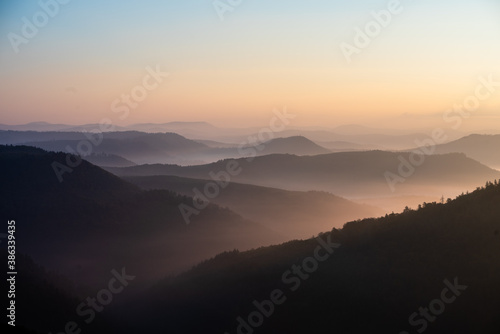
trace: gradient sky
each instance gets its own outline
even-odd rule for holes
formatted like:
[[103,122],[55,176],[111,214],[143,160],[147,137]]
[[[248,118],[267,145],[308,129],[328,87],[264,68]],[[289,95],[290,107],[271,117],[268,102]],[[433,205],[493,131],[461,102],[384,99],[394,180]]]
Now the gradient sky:
[[[245,0],[221,21],[210,0],[105,0],[73,0],[60,8],[60,12],[15,54],[7,37],[9,32],[21,34],[22,17],[31,18],[40,8],[38,1],[2,0],[0,6],[0,123],[17,124],[38,121],[57,123],[95,123],[106,117],[121,125],[141,122],[208,121],[220,126],[256,126],[268,123],[273,108],[285,106],[297,115],[296,125],[313,125],[334,126],[347,123],[369,124],[375,119],[407,121],[413,117],[439,118],[444,111],[474,92],[479,76],[493,73],[500,82],[500,2],[492,0],[441,0],[402,0],[403,11],[348,65],[339,47],[342,42],[353,43],[355,27],[362,27],[371,20],[370,11],[387,9],[387,1],[365,0],[350,1],[326,0]],[[122,121],[111,109],[112,102],[141,82],[149,65],[154,68],[158,64],[171,75]],[[485,119],[499,117],[500,93],[482,103],[478,114]]]

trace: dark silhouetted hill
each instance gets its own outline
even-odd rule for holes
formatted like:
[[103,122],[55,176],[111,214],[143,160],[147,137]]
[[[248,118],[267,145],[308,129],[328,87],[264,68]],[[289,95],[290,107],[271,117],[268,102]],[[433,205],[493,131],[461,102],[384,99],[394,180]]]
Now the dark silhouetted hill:
[[[335,227],[342,227],[345,222],[356,219],[377,216],[383,214],[382,210],[371,206],[361,205],[337,196],[324,192],[312,191],[308,192],[288,191],[279,189],[240,184],[232,182],[220,191],[218,196],[214,198],[213,202],[223,207],[227,207],[233,211],[253,221],[257,221],[270,228],[290,238],[307,238],[320,232]],[[168,189],[187,196],[194,196],[193,189],[203,190],[209,181],[171,176],[150,176],[148,177],[129,177],[125,179],[145,189]]]
[[[6,324],[11,320],[4,316],[2,320],[2,333],[25,333],[38,334],[51,332],[56,333],[63,331],[67,322],[74,321],[85,331],[91,330],[97,327],[101,330],[110,330],[106,315],[101,314],[88,326],[75,311],[80,303],[86,299],[88,295],[95,292],[76,287],[74,283],[57,273],[48,271],[33,261],[30,257],[17,252],[16,257],[17,272],[15,284],[15,296],[16,314],[15,327]],[[0,251],[1,259],[7,261],[8,252],[3,246]],[[2,309],[4,310],[8,307],[6,298],[2,298]],[[7,295],[7,285],[5,291]]]
[[2,199],[0,206],[3,216],[16,220],[16,231],[22,240],[18,244],[18,250],[32,256],[34,260],[50,269],[57,269],[71,279],[94,286],[101,282],[102,276],[107,277],[110,270],[126,266],[131,272],[138,273],[137,284],[146,283],[155,278],[187,269],[193,264],[219,252],[236,248],[246,249],[285,240],[276,233],[258,224],[244,219],[230,210],[211,204],[191,217],[190,225],[186,223],[179,209],[180,204],[193,207],[193,199],[164,190],[145,191],[83,160],[71,173],[64,175],[64,181],[60,184],[51,166],[54,161],[64,164],[67,156],[63,153],[53,153],[30,147],[0,146],[0,195]]
[[[237,333],[238,318],[257,323],[254,333],[320,333],[329,328],[332,332],[357,334],[366,333],[453,333],[458,334],[497,333],[500,325],[499,313],[500,309],[500,263],[498,257],[500,249],[500,187],[496,183],[443,204],[430,203],[415,211],[408,210],[401,214],[352,222],[319,236],[323,242],[313,239],[290,242],[247,252],[226,252],[200,264],[190,271],[177,277],[165,280],[151,291],[137,316],[143,329],[150,333]],[[255,312],[259,312],[258,306],[252,303],[268,300],[275,289],[280,289],[286,299],[281,305],[275,305],[271,315],[259,317]],[[328,256],[328,247],[323,246],[330,241],[341,246]],[[325,257],[320,261],[311,259],[319,254]]]

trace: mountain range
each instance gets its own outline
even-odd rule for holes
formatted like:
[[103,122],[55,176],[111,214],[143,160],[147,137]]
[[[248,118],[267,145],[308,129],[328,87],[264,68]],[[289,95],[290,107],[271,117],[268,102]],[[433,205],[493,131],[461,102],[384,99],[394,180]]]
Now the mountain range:
[[[260,223],[264,226],[286,236],[290,239],[303,239],[334,227],[342,227],[344,223],[351,220],[382,215],[384,211],[376,207],[359,204],[325,192],[312,191],[306,192],[284,190],[231,182],[220,189],[219,195],[210,200],[215,204],[228,208],[246,218]],[[194,188],[203,191],[209,182],[205,180],[193,179],[170,176],[145,176],[143,177],[127,177],[126,180],[145,189],[167,189],[186,196],[195,196]]]
[[[167,279],[150,290],[145,299],[148,303],[136,302],[129,311],[148,333],[318,333],[328,329],[341,333],[411,333],[415,332],[468,334],[473,333],[497,333],[499,324],[500,291],[497,287],[500,276],[500,268],[497,255],[500,250],[500,186],[496,182],[444,204],[428,203],[418,210],[408,210],[401,214],[353,222],[313,238],[245,252],[226,252],[200,264],[191,270],[177,277]],[[131,333],[139,328],[127,323],[123,330]]]
[[172,163],[184,165],[200,164],[212,162],[222,159],[242,157],[247,152],[252,152],[256,155],[263,155],[275,153],[301,155],[315,155],[331,152],[304,137],[275,138],[267,141],[245,142],[240,145],[230,144],[219,144],[211,142],[209,146],[201,141],[191,140],[175,133],[149,133],[134,131],[128,131],[97,133],[93,132],[62,132],[8,131],[0,131],[0,144],[10,144],[34,146],[51,151],[58,151],[70,153],[79,153],[84,156],[102,166],[117,167],[128,165],[150,163]]
[[[278,154],[246,159],[226,160],[206,165],[190,166],[166,165],[154,164],[120,168],[106,168],[118,176],[142,176],[165,175],[203,179],[210,179],[210,174],[225,170],[228,163],[235,161],[242,171],[233,177],[231,181],[289,190],[304,191],[315,190],[326,191],[340,196],[352,198],[361,197],[387,197],[397,195],[412,195],[433,194],[446,195],[471,189],[489,180],[500,177],[500,172],[483,165],[459,153],[425,156],[420,166],[411,166],[412,157],[410,153],[402,152],[367,151],[369,152],[347,152],[310,156],[300,156]],[[395,186],[393,193],[387,179],[387,171],[402,178]],[[399,167],[406,161],[405,167]]]
[[140,273],[137,285],[145,284],[159,278],[185,270],[205,258],[209,254],[213,255],[228,249],[247,249],[283,241],[285,237],[257,223],[244,218],[229,210],[213,204],[208,205],[187,223],[179,206],[193,207],[193,199],[165,190],[145,191],[85,161],[64,176],[63,182],[59,182],[52,167],[54,163],[65,164],[67,156],[62,153],[54,153],[26,146],[0,146],[0,195],[2,199],[0,208],[5,217],[16,217],[16,232],[24,238],[19,244],[18,251],[32,256],[34,260],[51,270],[55,269],[75,281],[92,286],[99,284],[99,279],[113,268],[120,268],[126,263],[131,272]]
[[[355,150],[361,146],[366,150],[380,149],[391,150],[400,150],[414,147],[417,139],[422,140],[432,133],[433,129],[422,128],[412,133],[398,129],[386,129],[370,127],[354,124],[348,124],[331,128],[325,127],[295,127],[291,126],[281,131],[273,132],[275,138],[282,138],[300,136],[305,137],[329,149],[331,149],[322,143],[339,142],[352,143],[346,149]],[[158,133],[173,132],[193,140],[207,140],[216,141],[236,146],[252,137],[258,137],[260,132],[266,128],[254,127],[232,128],[218,127],[206,122],[169,122],[167,123],[143,123],[120,126],[115,125],[113,131],[136,131],[150,133]],[[44,122],[35,122],[21,125],[10,125],[0,124],[0,130],[27,131],[44,131],[75,132],[94,131],[100,129],[100,124],[69,125],[65,124],[52,124]],[[446,128],[445,132],[449,141],[455,140],[463,137],[466,133]]]
[[[276,154],[227,160],[200,166],[146,165],[108,169],[124,179],[84,160],[59,182],[53,170],[54,163],[64,165],[78,157],[27,146],[0,145],[1,211],[8,217],[16,217],[16,234],[22,237],[18,251],[24,270],[19,287],[25,289],[19,300],[28,300],[30,291],[57,304],[48,316],[35,310],[43,306],[43,299],[21,309],[34,320],[20,319],[20,325],[43,332],[62,327],[80,300],[102,289],[102,280],[113,269],[125,267],[136,279],[122,299],[111,307],[89,330],[97,334],[114,332],[127,333],[248,333],[317,332],[330,328],[343,333],[385,332],[408,333],[418,331],[430,333],[495,333],[499,325],[500,293],[496,287],[500,277],[500,268],[496,255],[500,250],[500,196],[499,173],[462,154],[455,153],[429,156],[402,185],[407,190],[434,186],[439,192],[448,187],[462,187],[464,194],[441,202],[423,203],[415,211],[407,208],[400,214],[387,214],[379,218],[360,218],[378,215],[380,211],[319,190],[324,186],[337,194],[349,188],[364,194],[382,189],[384,171],[396,169],[401,157],[411,162],[410,153],[381,151],[334,153],[310,156]],[[219,184],[220,192],[186,224],[179,207],[197,206],[193,188],[205,190],[208,182]],[[235,164],[242,170],[226,179],[212,177],[234,169]],[[312,238],[304,237],[320,230],[325,231]],[[479,181],[492,180],[480,189]],[[477,189],[468,193],[466,186]],[[286,241],[300,236],[303,240]],[[222,181],[232,181],[225,188]],[[425,316],[425,308],[433,315]]]

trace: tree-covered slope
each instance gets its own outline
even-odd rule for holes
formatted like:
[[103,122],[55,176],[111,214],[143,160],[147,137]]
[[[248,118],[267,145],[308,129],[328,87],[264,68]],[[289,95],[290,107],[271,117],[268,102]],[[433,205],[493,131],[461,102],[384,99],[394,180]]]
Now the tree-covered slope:
[[[340,333],[496,333],[500,325],[500,287],[500,185],[489,184],[484,188],[445,203],[428,203],[418,210],[381,218],[350,222],[342,230],[335,229],[315,239],[297,241],[247,252],[233,252],[222,254],[173,279],[166,280],[157,286],[147,298],[146,307],[142,304],[141,324],[152,333],[168,332],[173,333],[236,333],[242,321],[261,324],[241,333],[318,333],[327,330]],[[281,290],[286,301],[279,305],[275,304],[273,314],[261,322],[255,313],[259,308],[253,303],[271,299],[271,293],[277,289]],[[329,241],[340,244],[331,255],[316,249]],[[327,257],[319,262],[318,256]]]

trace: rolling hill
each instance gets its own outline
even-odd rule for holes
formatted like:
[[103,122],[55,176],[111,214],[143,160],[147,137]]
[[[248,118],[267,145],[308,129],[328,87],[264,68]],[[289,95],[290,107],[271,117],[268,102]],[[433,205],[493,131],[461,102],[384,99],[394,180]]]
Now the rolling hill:
[[478,161],[488,166],[496,169],[500,169],[500,135],[483,135],[473,134],[445,144],[436,145],[436,154],[452,153],[456,152],[465,154],[469,157]]
[[294,241],[279,245],[246,252],[226,252],[200,264],[187,273],[165,280],[150,291],[142,301],[137,300],[129,311],[141,325],[134,327],[124,327],[124,331],[142,330],[151,333],[321,333],[327,328],[339,333],[451,333],[460,334],[483,333],[497,333],[500,323],[498,316],[500,309],[500,264],[498,260],[500,248],[500,187],[496,182],[444,204],[430,203],[415,211],[408,210],[401,214],[347,223],[341,230],[336,229],[305,241]]
[[276,138],[269,141],[263,143],[262,146],[263,147],[262,151],[258,151],[258,155],[262,156],[272,154],[290,154],[299,156],[310,155],[316,155],[329,153],[331,152],[327,149],[318,145],[310,140],[302,136],[295,136],[291,137],[281,138]]
[[491,169],[461,154],[453,154],[426,156],[424,162],[416,168],[399,183],[394,186],[394,193],[390,188],[386,178],[387,171],[397,175],[402,159],[410,161],[410,154],[379,151],[370,151],[366,152],[347,152],[313,156],[271,155],[256,158],[252,160],[246,159],[228,160],[206,165],[184,167],[173,165],[146,165],[124,168],[107,168],[118,176],[140,176],[167,175],[203,179],[210,179],[210,174],[226,170],[228,163],[239,166],[238,173],[232,177],[231,181],[289,190],[307,191],[312,190],[327,191],[347,198],[366,197],[385,197],[397,195],[412,195],[433,194],[454,196],[464,190],[472,189],[488,180],[500,177],[500,172]]
[[[211,163],[223,159],[244,157],[246,151],[250,155],[264,155],[276,153],[300,155],[312,155],[329,153],[330,151],[303,137],[277,138],[263,143],[257,146],[249,144],[241,147],[237,144],[228,144],[199,140],[191,140],[175,133],[149,133],[134,131],[107,132],[100,134],[80,132],[67,132],[5,131],[0,131],[0,144],[23,145],[38,147],[46,150],[72,153],[77,152],[102,166],[113,166],[152,163],[162,163],[187,165]],[[121,157],[122,159],[109,157],[106,162],[91,155],[96,154]],[[177,126],[171,126],[176,130],[182,123]]]
[[133,272],[140,273],[137,284],[146,284],[159,277],[184,270],[208,256],[238,247],[247,249],[286,240],[282,236],[258,224],[245,219],[231,211],[212,204],[201,210],[186,224],[179,206],[193,206],[193,199],[163,190],[145,191],[85,161],[64,176],[63,182],[59,182],[52,167],[54,161],[65,165],[67,156],[62,153],[53,153],[26,146],[0,146],[0,195],[2,199],[0,206],[3,216],[17,221],[17,234],[23,236],[17,251],[33,256],[34,260],[52,270],[57,270],[74,280],[94,286],[112,269],[126,266]]
[[[342,227],[345,222],[356,219],[376,216],[384,214],[383,210],[371,206],[358,204],[325,192],[304,192],[292,191],[241,184],[232,182],[220,191],[218,196],[210,200],[215,204],[228,208],[246,218],[256,221],[290,239],[307,238],[320,232],[335,227]],[[167,189],[186,196],[194,196],[193,189],[203,190],[207,184],[207,180],[201,180],[168,176],[150,176],[148,177],[127,177],[126,180],[145,189]]]
[[108,132],[98,135],[81,132],[34,132],[0,131],[0,143],[34,146],[47,150],[71,153],[77,152],[84,156],[94,153],[108,154],[120,156],[134,163],[148,163],[152,162],[171,163],[185,163],[192,162],[195,156],[209,150],[207,146],[185,138],[175,133],[146,133],[134,131]]

